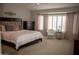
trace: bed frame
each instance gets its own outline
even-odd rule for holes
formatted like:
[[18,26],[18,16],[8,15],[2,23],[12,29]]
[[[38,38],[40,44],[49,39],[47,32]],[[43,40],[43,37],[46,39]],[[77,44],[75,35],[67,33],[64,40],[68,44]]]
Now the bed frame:
[[[18,25],[21,30],[23,29],[22,23],[22,19],[20,18],[14,18],[4,17],[0,17],[0,25],[5,25],[3,26],[8,25],[16,25],[14,26]],[[42,43],[42,38],[40,38],[36,40],[25,44],[26,45],[21,45],[24,46],[28,46],[33,44],[39,41],[39,39]],[[2,44],[6,44],[12,47],[13,47],[15,46],[16,45],[10,42],[4,41],[6,40],[1,40]],[[16,50],[18,51],[20,47]]]
[[[42,42],[42,38],[40,38],[38,39],[33,41],[25,44],[21,46],[17,49],[15,47],[15,44],[14,44],[10,42],[4,41],[6,40],[1,40],[1,44],[3,45],[7,45],[13,48],[14,48],[16,49],[15,50],[19,51],[19,49],[30,46],[36,44],[34,43]],[[2,48],[2,50],[3,50],[3,49]]]

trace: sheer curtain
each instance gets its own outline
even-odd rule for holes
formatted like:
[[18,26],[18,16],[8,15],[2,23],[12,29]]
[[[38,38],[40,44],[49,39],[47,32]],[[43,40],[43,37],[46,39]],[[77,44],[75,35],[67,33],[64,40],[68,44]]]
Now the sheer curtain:
[[48,15],[48,30],[51,29],[52,29],[52,15]]
[[48,27],[49,27],[48,24],[48,15],[44,15],[44,34],[47,35]]
[[52,29],[56,32],[57,31],[65,32],[65,29],[66,17],[65,15],[49,15],[48,18],[48,30]]
[[76,36],[75,34],[76,38],[79,38],[79,13],[76,13],[77,18],[76,25],[76,29],[75,31],[76,33],[75,32]]
[[42,15],[35,15],[35,30],[38,31],[39,31],[43,33],[44,27],[44,16]]
[[36,15],[35,18],[35,30],[37,30],[41,32],[45,35],[47,35],[48,27],[48,15]]
[[38,23],[39,17],[39,15],[37,13],[35,16],[35,30],[38,31],[39,21]]
[[67,13],[66,16],[66,25],[65,38],[68,39],[73,39],[73,25],[74,17],[74,13]]
[[39,20],[38,21],[39,25],[38,26],[38,30],[40,30],[40,31],[44,30],[44,16],[43,15],[39,15]]

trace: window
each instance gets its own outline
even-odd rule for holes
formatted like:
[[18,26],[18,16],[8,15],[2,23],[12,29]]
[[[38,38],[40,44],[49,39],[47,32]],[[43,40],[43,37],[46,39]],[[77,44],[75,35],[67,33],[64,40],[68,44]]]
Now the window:
[[52,29],[55,30],[56,30],[56,25],[57,27],[56,23],[57,21],[56,16],[53,16],[52,22],[51,26],[53,23]]
[[63,16],[62,23],[62,31],[65,32],[66,20],[66,16]]
[[60,31],[64,32],[65,30],[66,17],[65,15],[49,15],[48,18],[48,29],[53,29],[55,31]]
[[39,18],[39,25],[38,29],[41,30],[45,29],[44,28],[43,26],[44,24],[44,16],[40,15]]
[[[48,28],[51,29],[52,29],[52,18],[51,14],[48,18]],[[51,25],[50,26],[50,24],[51,24]]]

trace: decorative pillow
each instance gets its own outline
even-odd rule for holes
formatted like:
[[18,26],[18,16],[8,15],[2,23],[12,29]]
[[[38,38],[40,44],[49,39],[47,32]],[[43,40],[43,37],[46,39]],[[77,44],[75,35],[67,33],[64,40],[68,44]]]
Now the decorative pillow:
[[5,26],[4,25],[0,25],[0,31],[5,31]]
[[8,25],[5,25],[5,30],[8,31],[13,31],[13,27]]
[[0,31],[2,31],[2,27],[0,25]]
[[19,26],[15,25],[14,27],[13,25],[13,30],[16,31],[20,30]]
[[20,26],[12,25],[6,25],[5,27],[6,31],[16,31],[20,30],[19,27]]

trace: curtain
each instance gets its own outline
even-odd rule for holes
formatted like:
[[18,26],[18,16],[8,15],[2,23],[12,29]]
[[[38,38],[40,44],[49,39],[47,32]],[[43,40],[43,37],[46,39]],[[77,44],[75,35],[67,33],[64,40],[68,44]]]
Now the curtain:
[[40,24],[39,25],[40,20],[40,16],[42,15],[35,15],[35,30],[38,31],[39,30],[40,31],[45,35],[47,35],[48,27],[48,15],[43,15],[44,17],[44,21],[43,26],[44,24],[43,28],[45,28],[41,31],[39,28]]
[[76,13],[77,17],[76,29],[76,38],[79,38],[79,13]]
[[66,24],[65,37],[67,39],[72,39],[73,29],[73,23],[74,17],[74,13],[67,13],[66,16]]
[[44,15],[44,34],[47,35],[48,27],[48,15]]
[[38,31],[39,29],[38,30],[39,22],[39,15],[35,15],[35,30]]
[[47,33],[48,29],[48,15],[44,15],[44,27],[46,28],[44,28]]

